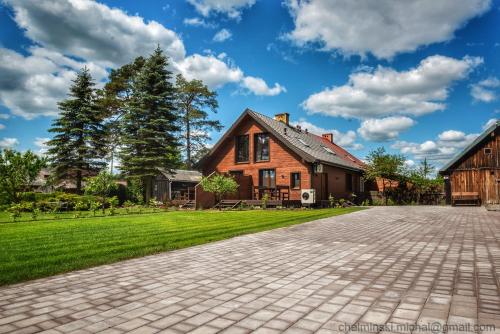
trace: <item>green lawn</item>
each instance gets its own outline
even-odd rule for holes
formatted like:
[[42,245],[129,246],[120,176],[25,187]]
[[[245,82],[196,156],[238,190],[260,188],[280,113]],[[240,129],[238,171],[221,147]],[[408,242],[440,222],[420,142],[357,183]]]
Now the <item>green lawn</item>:
[[113,262],[160,252],[192,246],[245,234],[293,225],[321,218],[353,212],[361,208],[340,208],[335,209],[301,210],[278,210],[228,211],[224,212],[210,211],[177,211],[161,213],[121,216],[9,223],[0,223],[0,285],[8,284]]
[[[106,210],[104,215],[101,210],[96,211],[95,216],[93,212],[89,211],[82,211],[78,212],[74,211],[62,211],[57,213],[47,212],[41,212],[36,220],[38,221],[49,220],[53,220],[74,219],[76,213],[82,218],[86,218],[101,217],[109,215],[109,209]],[[142,207],[136,207],[132,208],[129,208],[128,211],[124,208],[115,208],[115,215],[122,215],[132,213],[139,214],[163,212],[166,210],[158,208]],[[0,223],[13,222],[9,212],[4,211],[0,211]],[[33,221],[31,213],[27,212],[22,212],[20,217],[16,219],[17,222],[28,221]]]

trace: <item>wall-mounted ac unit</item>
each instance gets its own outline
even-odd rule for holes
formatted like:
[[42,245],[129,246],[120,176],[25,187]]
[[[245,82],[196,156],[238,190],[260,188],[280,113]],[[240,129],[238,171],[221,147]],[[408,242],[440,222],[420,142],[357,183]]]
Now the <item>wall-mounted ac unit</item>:
[[315,189],[302,189],[301,192],[301,203],[304,204],[314,204],[315,202]]

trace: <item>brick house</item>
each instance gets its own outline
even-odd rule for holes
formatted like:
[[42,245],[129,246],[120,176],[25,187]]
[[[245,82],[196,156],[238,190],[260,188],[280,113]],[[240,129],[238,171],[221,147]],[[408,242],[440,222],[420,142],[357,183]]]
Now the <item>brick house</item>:
[[[251,200],[258,200],[267,192],[273,200],[300,201],[302,189],[316,189],[316,201],[327,201],[330,194],[337,198],[349,198],[353,193],[358,194],[364,191],[364,183],[362,182],[363,162],[336,144],[331,133],[319,136],[289,124],[289,113],[277,114],[274,119],[250,110],[246,109],[215,145],[203,163],[203,174],[220,173],[229,174],[235,177],[240,186],[237,194],[232,195],[232,199]],[[211,202],[201,195],[196,199],[204,207],[211,206]]]

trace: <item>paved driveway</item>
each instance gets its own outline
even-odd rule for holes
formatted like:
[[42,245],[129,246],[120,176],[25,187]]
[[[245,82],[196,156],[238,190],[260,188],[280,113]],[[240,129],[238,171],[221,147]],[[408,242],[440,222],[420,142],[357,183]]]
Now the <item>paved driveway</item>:
[[[328,333],[348,329],[352,332],[384,331],[413,332],[425,331],[437,333],[443,324],[464,326],[447,328],[449,332],[464,331],[468,323],[472,333],[474,324],[496,325],[498,334],[500,327],[500,213],[488,212],[481,208],[405,207],[379,207],[351,214],[317,221],[288,228],[271,231],[75,272],[0,289],[0,332],[20,331],[24,333],[45,330],[51,333],[125,332],[146,333],[166,332],[229,333],[276,333],[285,331],[291,333]],[[419,324],[423,326],[413,328],[404,324]],[[375,325],[387,324],[383,329]]]

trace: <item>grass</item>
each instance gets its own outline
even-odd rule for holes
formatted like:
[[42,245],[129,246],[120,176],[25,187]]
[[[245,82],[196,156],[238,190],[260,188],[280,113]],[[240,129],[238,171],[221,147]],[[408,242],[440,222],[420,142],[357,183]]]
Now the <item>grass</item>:
[[[47,212],[40,212],[36,220],[38,221],[47,220],[54,220],[71,219],[75,218],[75,215],[78,214],[80,218],[86,218],[103,217],[109,215],[109,209],[106,210],[104,215],[99,208],[94,217],[94,213],[90,211],[62,211],[57,213]],[[127,209],[123,208],[115,208],[115,215],[123,215],[131,213],[136,213],[134,214],[142,213],[140,214],[162,212],[165,210],[159,208],[137,207],[129,208],[127,213]],[[9,212],[4,211],[0,211],[0,223],[13,222]],[[29,221],[33,221],[31,213],[27,212],[22,212],[20,217],[16,219],[16,222]]]
[[0,223],[0,285],[9,284],[127,259],[191,246],[229,238],[239,235],[288,226],[327,217],[344,214],[360,210],[360,208],[340,208],[338,209],[294,210],[214,211],[178,211],[161,213],[77,219],[10,223]]

